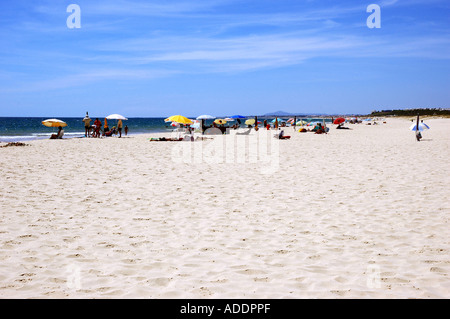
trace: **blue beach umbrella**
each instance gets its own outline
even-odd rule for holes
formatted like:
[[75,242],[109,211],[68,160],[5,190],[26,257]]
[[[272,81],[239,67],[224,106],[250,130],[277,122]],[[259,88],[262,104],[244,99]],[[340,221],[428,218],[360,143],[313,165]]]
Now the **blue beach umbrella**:
[[[424,131],[426,129],[430,129],[430,127],[426,124],[422,122],[423,123],[419,123],[419,125],[418,130],[420,131]],[[417,131],[417,124],[414,124],[410,126],[410,130],[413,131]]]
[[229,118],[238,119],[244,119],[247,117],[240,115],[234,115]]

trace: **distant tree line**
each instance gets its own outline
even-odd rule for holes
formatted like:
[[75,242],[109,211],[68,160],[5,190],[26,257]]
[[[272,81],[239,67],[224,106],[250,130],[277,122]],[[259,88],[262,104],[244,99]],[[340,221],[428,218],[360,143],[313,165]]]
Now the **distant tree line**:
[[414,116],[418,114],[421,115],[437,116],[444,115],[450,115],[450,109],[434,108],[419,108],[415,109],[407,109],[389,110],[373,111],[370,116],[390,116],[388,115],[395,116]]

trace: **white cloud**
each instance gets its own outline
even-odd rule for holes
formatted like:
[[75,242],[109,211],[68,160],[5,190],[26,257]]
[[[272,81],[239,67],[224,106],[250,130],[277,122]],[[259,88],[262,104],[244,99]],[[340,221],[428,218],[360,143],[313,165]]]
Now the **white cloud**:
[[[75,45],[65,25],[65,19],[61,19],[62,28],[47,21],[41,29],[39,21],[20,21],[16,28],[2,30],[1,51],[3,65],[16,65],[23,70],[26,66],[31,73],[42,67],[55,71],[53,80],[47,73],[34,75],[45,79],[41,81],[29,80],[30,85],[23,85],[22,89],[35,90],[78,86],[110,79],[141,80],[181,73],[207,73],[242,72],[300,64],[314,58],[331,58],[414,57],[448,59],[449,45],[447,32],[430,35],[418,34],[384,33],[381,37],[364,27],[366,13],[364,5],[327,7],[314,4],[307,10],[295,12],[252,13],[247,12],[234,15],[217,9],[235,0],[165,2],[161,1],[111,0],[107,1],[80,1],[83,14],[92,19],[83,19],[82,28],[70,34],[76,40]],[[127,25],[127,17],[136,16],[134,21],[145,22],[145,16],[171,17],[153,26],[145,33],[139,27]],[[67,13],[51,1],[37,5],[37,11],[64,17]],[[407,5],[399,0],[385,0],[381,5],[390,6]],[[361,26],[354,27],[353,15],[361,15]],[[196,24],[184,21],[180,17],[193,18]],[[346,25],[344,17],[351,17],[352,24]],[[29,45],[30,38],[35,45]],[[91,18],[101,16],[101,20]],[[60,45],[52,45],[58,41]]]
[[[86,70],[83,72],[73,73],[69,73],[66,75],[54,76],[47,79],[30,79],[26,85],[14,85],[14,87],[10,87],[4,86],[0,91],[1,93],[22,92],[28,92],[45,91],[61,89],[84,86],[98,82],[114,80],[146,80],[170,76],[174,75],[177,71],[162,70],[158,69],[150,70],[117,69],[116,69],[108,69]],[[22,74],[18,77],[25,75]]]

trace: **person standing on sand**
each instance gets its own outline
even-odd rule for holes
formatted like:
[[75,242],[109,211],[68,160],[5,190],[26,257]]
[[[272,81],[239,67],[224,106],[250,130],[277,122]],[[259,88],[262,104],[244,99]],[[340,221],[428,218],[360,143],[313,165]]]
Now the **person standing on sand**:
[[125,125],[124,130],[126,137],[128,132],[128,127],[129,126]]
[[118,127],[119,135],[119,139],[121,136],[122,129],[123,123],[122,125],[122,120],[119,119],[118,122]]
[[103,128],[104,135],[105,133],[110,131],[109,127],[107,123],[107,118],[105,118],[104,121],[104,130]]
[[420,141],[421,138],[422,140],[422,136],[419,130],[417,129],[415,134],[416,136],[417,141]]
[[95,130],[94,137],[100,137],[100,131],[102,123],[101,122],[97,117],[94,123],[95,127],[96,125]]
[[85,137],[91,136],[90,135],[90,131],[89,133],[90,128],[90,124],[91,120],[89,116],[88,117],[88,112],[86,112],[86,116],[85,117],[82,121],[84,122],[85,128]]

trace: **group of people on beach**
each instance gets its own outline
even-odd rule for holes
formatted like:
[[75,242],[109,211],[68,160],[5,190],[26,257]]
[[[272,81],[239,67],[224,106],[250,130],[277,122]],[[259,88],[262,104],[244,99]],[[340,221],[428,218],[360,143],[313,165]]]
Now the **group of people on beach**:
[[[102,122],[97,117],[92,126],[91,123],[92,119],[89,116],[87,111],[85,116],[83,120],[85,127],[85,137],[90,137],[99,138],[102,136],[111,136],[119,134],[119,138],[122,137],[122,131],[123,125],[122,120],[118,120],[117,127],[113,126],[110,130],[105,117],[105,123],[102,129]],[[128,127],[129,126],[125,125],[124,130],[125,135],[129,134],[128,133]]]
[[[229,126],[222,124],[218,124],[214,122],[210,125],[209,126],[205,125],[205,121],[203,119],[201,125],[202,133],[204,133],[207,129],[216,128],[222,131],[223,135],[224,133],[225,135],[226,129],[231,129],[236,130],[240,128],[241,128],[241,123],[239,119],[238,118],[238,122],[231,126]],[[266,120],[264,120],[263,127],[267,130],[273,129],[277,129],[277,131],[279,127],[286,127],[286,123],[285,122],[272,124],[272,125]],[[250,129],[254,128],[258,132],[259,128],[257,124],[261,122],[259,122],[254,126],[250,124],[247,125],[246,128]]]

